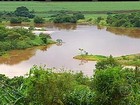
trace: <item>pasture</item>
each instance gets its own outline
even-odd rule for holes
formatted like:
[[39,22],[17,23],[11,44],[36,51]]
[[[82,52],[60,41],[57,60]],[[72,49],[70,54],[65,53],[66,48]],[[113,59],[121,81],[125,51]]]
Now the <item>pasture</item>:
[[4,2],[0,2],[0,11],[14,11],[17,7],[22,6],[26,6],[30,10],[34,10],[36,12],[44,12],[53,11],[64,10],[81,11],[114,11],[127,10],[125,11],[130,10],[140,10],[140,2],[46,2],[24,1],[20,2],[14,1],[2,1]]

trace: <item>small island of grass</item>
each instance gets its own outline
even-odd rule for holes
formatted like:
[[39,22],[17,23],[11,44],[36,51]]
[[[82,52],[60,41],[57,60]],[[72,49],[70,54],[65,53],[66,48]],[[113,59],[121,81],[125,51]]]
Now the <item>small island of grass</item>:
[[[127,66],[136,66],[140,67],[140,53],[136,54],[132,54],[123,56],[115,57],[113,58],[121,64]],[[101,55],[86,55],[80,54],[82,55],[78,55],[72,58],[80,60],[95,61],[99,61],[104,60],[109,57]]]
[[106,59],[108,57],[101,55],[78,55],[72,58],[80,60],[95,61],[98,61]]

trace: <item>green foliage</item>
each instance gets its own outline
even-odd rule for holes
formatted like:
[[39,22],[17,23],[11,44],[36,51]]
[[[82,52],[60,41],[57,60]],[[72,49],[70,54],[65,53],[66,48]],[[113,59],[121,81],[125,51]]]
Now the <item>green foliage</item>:
[[102,70],[112,67],[110,68],[114,67],[119,66],[121,65],[110,55],[109,57],[101,61],[97,62],[96,66],[95,64],[96,69],[101,70]]
[[[51,70],[53,69],[48,69],[44,70],[44,68],[40,67],[38,67],[34,66],[31,70],[28,77],[26,78],[25,85],[25,93],[28,100],[26,104],[34,104],[45,105],[47,103],[49,105],[53,105],[55,104],[60,105],[64,105],[64,102],[68,103],[67,100],[72,101],[71,99],[67,99],[68,97],[66,99],[66,93],[67,95],[74,91],[75,86],[79,85],[78,84],[78,80],[77,82],[75,78],[76,73],[75,75],[69,72],[57,73],[55,73]],[[81,98],[80,94],[79,93],[79,98]]]
[[71,11],[59,11],[59,13],[51,16],[52,17],[51,20],[55,23],[75,23],[80,19],[84,19],[85,18],[83,14],[80,12],[74,12],[73,14],[69,13]]
[[27,7],[21,6],[22,7],[17,7],[15,11],[14,12],[15,15],[17,16],[24,17],[33,18],[34,16],[28,9]]
[[95,99],[95,105],[138,105],[140,104],[139,102],[140,96],[139,98],[140,86],[140,81],[138,82],[134,71],[130,69],[125,69],[118,67],[113,67],[111,68],[107,68],[103,70],[97,70],[95,73],[93,80],[93,87],[95,91],[96,94]]
[[46,34],[40,33],[39,36],[46,45],[48,42],[47,43],[48,39],[51,39],[51,36],[48,34]]
[[15,17],[14,13],[12,12],[2,11],[4,12],[0,12],[0,17],[2,20],[6,20],[6,21],[10,19],[11,17]]
[[34,19],[34,23],[40,23],[38,24],[43,23],[46,21],[41,17],[36,16]]
[[139,68],[135,67],[137,68],[135,70],[131,69],[123,68],[119,66],[109,67],[102,70],[96,70],[93,78],[89,78],[85,76],[84,76],[82,72],[78,73],[66,72],[62,69],[64,73],[61,72],[57,73],[53,71],[55,69],[48,69],[50,68],[45,69],[45,67],[39,67],[35,66],[30,69],[30,70],[29,74],[24,77],[20,77],[8,78],[3,75],[0,75],[0,104],[3,105],[26,105],[24,104],[31,105],[46,105],[46,103],[49,105],[139,105],[140,103],[140,72]]
[[[45,43],[43,39],[42,38],[42,37],[37,36],[30,31],[31,30],[21,28],[9,29],[1,26],[0,29],[0,50],[1,54],[0,55],[1,55],[6,51],[17,49],[23,49],[28,48],[34,46],[44,45],[49,44],[49,41]],[[50,36],[49,35],[45,36],[49,39]]]
[[21,18],[18,18],[14,17],[10,19],[10,23],[15,24],[21,24],[22,22]]
[[75,88],[71,93],[70,91],[70,93],[65,95],[64,100],[65,98],[65,105],[93,105],[95,95],[94,92],[92,92],[89,88],[89,87],[81,85],[76,87]]
[[96,22],[99,23],[100,23],[101,20],[103,20],[105,19],[101,17],[97,17]]
[[21,89],[22,89],[21,85],[23,82],[23,77],[16,77],[12,79],[10,79],[7,77],[3,75],[0,75],[0,85],[1,83],[0,90],[0,104],[3,105],[23,105],[21,102],[21,100],[25,99],[24,98],[23,94],[21,93]]
[[122,14],[112,15],[108,15],[108,16],[106,21],[108,25],[116,27],[140,27],[140,13],[138,12],[134,13],[128,14]]
[[77,20],[81,19],[85,19],[84,15],[80,12],[75,12],[77,13],[73,13],[73,16],[75,16]]

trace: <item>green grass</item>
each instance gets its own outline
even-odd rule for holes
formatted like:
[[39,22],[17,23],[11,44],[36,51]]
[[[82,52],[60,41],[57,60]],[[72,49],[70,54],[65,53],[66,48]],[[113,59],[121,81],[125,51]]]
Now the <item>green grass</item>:
[[117,57],[114,58],[122,64],[130,66],[140,66],[140,54],[130,54],[132,55],[128,55]]
[[107,58],[106,56],[98,55],[78,55],[72,58],[80,60],[95,61],[98,61],[103,60]]
[[[96,18],[100,16],[104,17],[108,16],[103,11],[110,11],[108,12],[115,11],[121,11],[121,10],[125,11],[134,10],[139,10],[140,12],[140,4],[139,0],[138,2],[47,2],[31,1],[19,1],[21,2],[15,1],[3,1],[1,2],[0,3],[0,11],[15,11],[17,7],[22,6],[26,6],[30,11],[33,10],[34,10],[36,15],[43,17],[47,17],[47,18],[54,12],[48,12],[51,11],[58,11],[62,10],[79,11],[80,11],[85,13],[90,12],[92,13],[85,14],[86,19],[91,18]],[[102,11],[102,13],[97,13],[100,12]],[[85,11],[87,12],[84,12]]]
[[0,11],[14,11],[17,7],[21,6],[25,6],[30,9],[28,10],[33,10],[37,12],[45,12],[49,11],[64,10],[82,11],[107,11],[124,10],[140,10],[140,2],[34,2],[36,1],[32,2],[30,0],[30,2],[25,1],[21,2],[20,0],[20,2],[14,1],[6,1],[8,2],[2,1],[4,2],[0,2]]
[[[121,64],[127,66],[139,66],[140,68],[140,54],[129,54],[131,55],[127,55],[118,57],[115,57],[113,58]],[[97,55],[78,55],[72,58],[80,60],[95,61],[99,61],[104,60],[108,57],[107,56]]]

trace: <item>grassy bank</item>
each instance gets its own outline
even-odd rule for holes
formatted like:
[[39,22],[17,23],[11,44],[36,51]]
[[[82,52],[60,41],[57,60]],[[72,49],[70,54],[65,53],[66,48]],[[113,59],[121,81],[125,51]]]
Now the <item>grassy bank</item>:
[[[118,57],[114,57],[115,60],[124,65],[129,66],[139,66],[140,68],[140,54],[130,54],[132,55],[127,55]],[[80,60],[95,61],[99,61],[103,60],[107,58],[107,56],[97,55],[78,55],[72,58]]]

